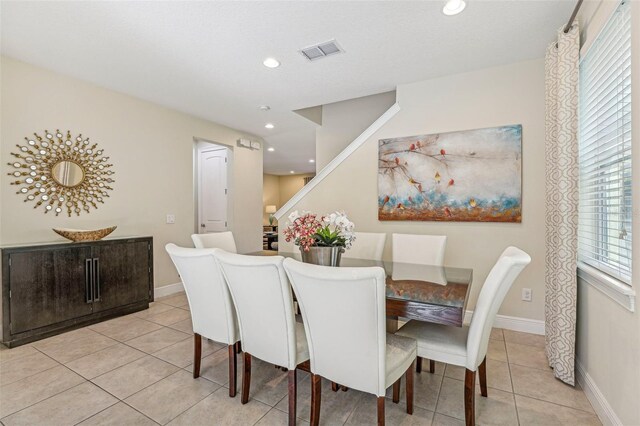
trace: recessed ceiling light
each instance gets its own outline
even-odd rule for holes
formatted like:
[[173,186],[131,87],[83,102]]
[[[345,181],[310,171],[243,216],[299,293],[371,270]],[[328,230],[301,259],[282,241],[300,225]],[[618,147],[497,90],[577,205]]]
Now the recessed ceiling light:
[[315,163],[315,160],[314,159],[310,159],[309,162],[310,163]]
[[266,58],[263,62],[264,66],[265,66],[269,68],[277,68],[280,64],[280,62],[274,58]]
[[266,105],[260,105],[258,108],[262,111],[268,111],[270,110],[270,106]]
[[266,149],[270,152],[274,152],[275,150],[275,148],[271,147],[270,147]]
[[274,127],[275,126],[271,123],[267,123],[266,125],[265,123],[265,128],[269,129],[273,129]]
[[292,169],[290,172],[290,174],[294,174],[295,173]]
[[443,9],[443,13],[446,15],[450,16],[458,14],[464,10],[466,6],[466,4],[464,0],[448,0]]

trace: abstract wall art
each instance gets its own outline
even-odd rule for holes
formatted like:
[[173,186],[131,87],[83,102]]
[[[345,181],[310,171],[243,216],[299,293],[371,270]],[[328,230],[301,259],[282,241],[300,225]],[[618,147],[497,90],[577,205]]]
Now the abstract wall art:
[[522,210],[522,125],[510,125],[500,127],[386,139],[379,139],[378,207],[379,221],[448,221],[471,222],[521,222]]

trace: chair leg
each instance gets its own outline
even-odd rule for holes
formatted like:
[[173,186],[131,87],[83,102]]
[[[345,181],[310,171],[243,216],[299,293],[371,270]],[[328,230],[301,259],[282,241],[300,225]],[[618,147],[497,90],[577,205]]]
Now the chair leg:
[[288,395],[289,409],[288,420],[289,426],[296,426],[296,413],[297,391],[297,371],[294,367],[294,369],[288,371]]
[[243,356],[243,376],[241,400],[242,405],[248,403],[250,386],[251,376],[251,355],[244,351]]
[[229,379],[229,396],[234,398],[236,394],[237,382],[237,346],[233,344],[228,346],[228,353],[229,361],[228,359]]
[[416,360],[416,373],[421,373],[422,369],[422,359],[421,357],[417,357]]
[[397,404],[398,403],[399,403],[400,396],[400,392],[401,378],[399,378],[393,385],[393,392],[392,401]]
[[194,358],[193,379],[198,378],[200,375],[201,360],[202,338],[198,333],[194,333]]
[[484,398],[488,396],[487,388],[486,367],[486,355],[479,367],[479,378],[480,382],[481,394]]
[[433,374],[435,373],[435,362],[434,360],[430,360],[430,373]]
[[385,397],[383,396],[377,398],[377,422],[378,426],[384,426],[385,424]]
[[331,382],[331,387],[333,392],[337,392],[340,388],[340,386],[335,382]]
[[464,393],[465,407],[465,418],[466,426],[475,426],[475,384],[476,372],[466,369],[465,376],[465,389]]
[[406,397],[407,413],[412,415],[413,411],[414,385],[413,362],[406,372]]
[[318,426],[319,424],[321,401],[321,376],[313,374],[311,376],[311,409],[310,422],[311,426]]

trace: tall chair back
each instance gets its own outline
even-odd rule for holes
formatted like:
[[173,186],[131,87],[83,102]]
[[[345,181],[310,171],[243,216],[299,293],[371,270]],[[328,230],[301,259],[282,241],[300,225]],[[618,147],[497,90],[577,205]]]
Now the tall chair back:
[[467,341],[467,369],[475,371],[485,357],[492,327],[499,309],[507,293],[516,279],[522,271],[531,261],[531,257],[525,252],[515,247],[508,247],[502,254],[488,275],[480,292],[470,325]]
[[238,313],[238,319],[243,349],[246,353],[268,362],[294,370],[297,364],[296,350],[297,346],[296,325],[291,288],[283,267],[283,256],[249,256],[217,251],[216,256],[221,267]]
[[446,236],[423,235],[411,234],[398,234],[394,233],[392,236],[392,259],[394,262],[433,265],[443,265],[447,238]]
[[173,262],[183,282],[191,313],[194,332],[212,340],[230,345],[238,341],[238,329],[235,309],[221,271],[214,256],[219,249],[203,249],[178,247],[174,244],[167,244],[165,247]]
[[343,258],[366,259],[376,260],[380,261],[382,258],[384,247],[386,240],[386,233],[377,233],[355,232],[355,239],[351,248],[345,251],[342,255]]
[[311,372],[348,387],[382,396],[385,394],[386,354],[385,275],[384,271],[381,267],[358,268],[341,267],[341,268],[318,266],[299,262],[292,259],[284,259],[284,266],[296,294],[302,314],[309,347]]
[[193,234],[191,237],[196,248],[218,248],[231,253],[238,253],[232,231],[226,231],[224,232],[220,232],[201,234]]

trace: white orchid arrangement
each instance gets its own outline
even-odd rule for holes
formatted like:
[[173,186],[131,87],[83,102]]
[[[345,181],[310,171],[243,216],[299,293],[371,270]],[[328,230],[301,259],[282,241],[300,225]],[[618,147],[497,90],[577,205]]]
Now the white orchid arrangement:
[[307,252],[311,246],[330,247],[339,247],[350,248],[355,240],[354,223],[350,221],[344,212],[336,212],[322,216],[318,219],[317,215],[307,212],[303,212],[301,216],[298,211],[294,211],[288,216],[289,221],[285,230],[284,235],[287,242],[292,240]]

